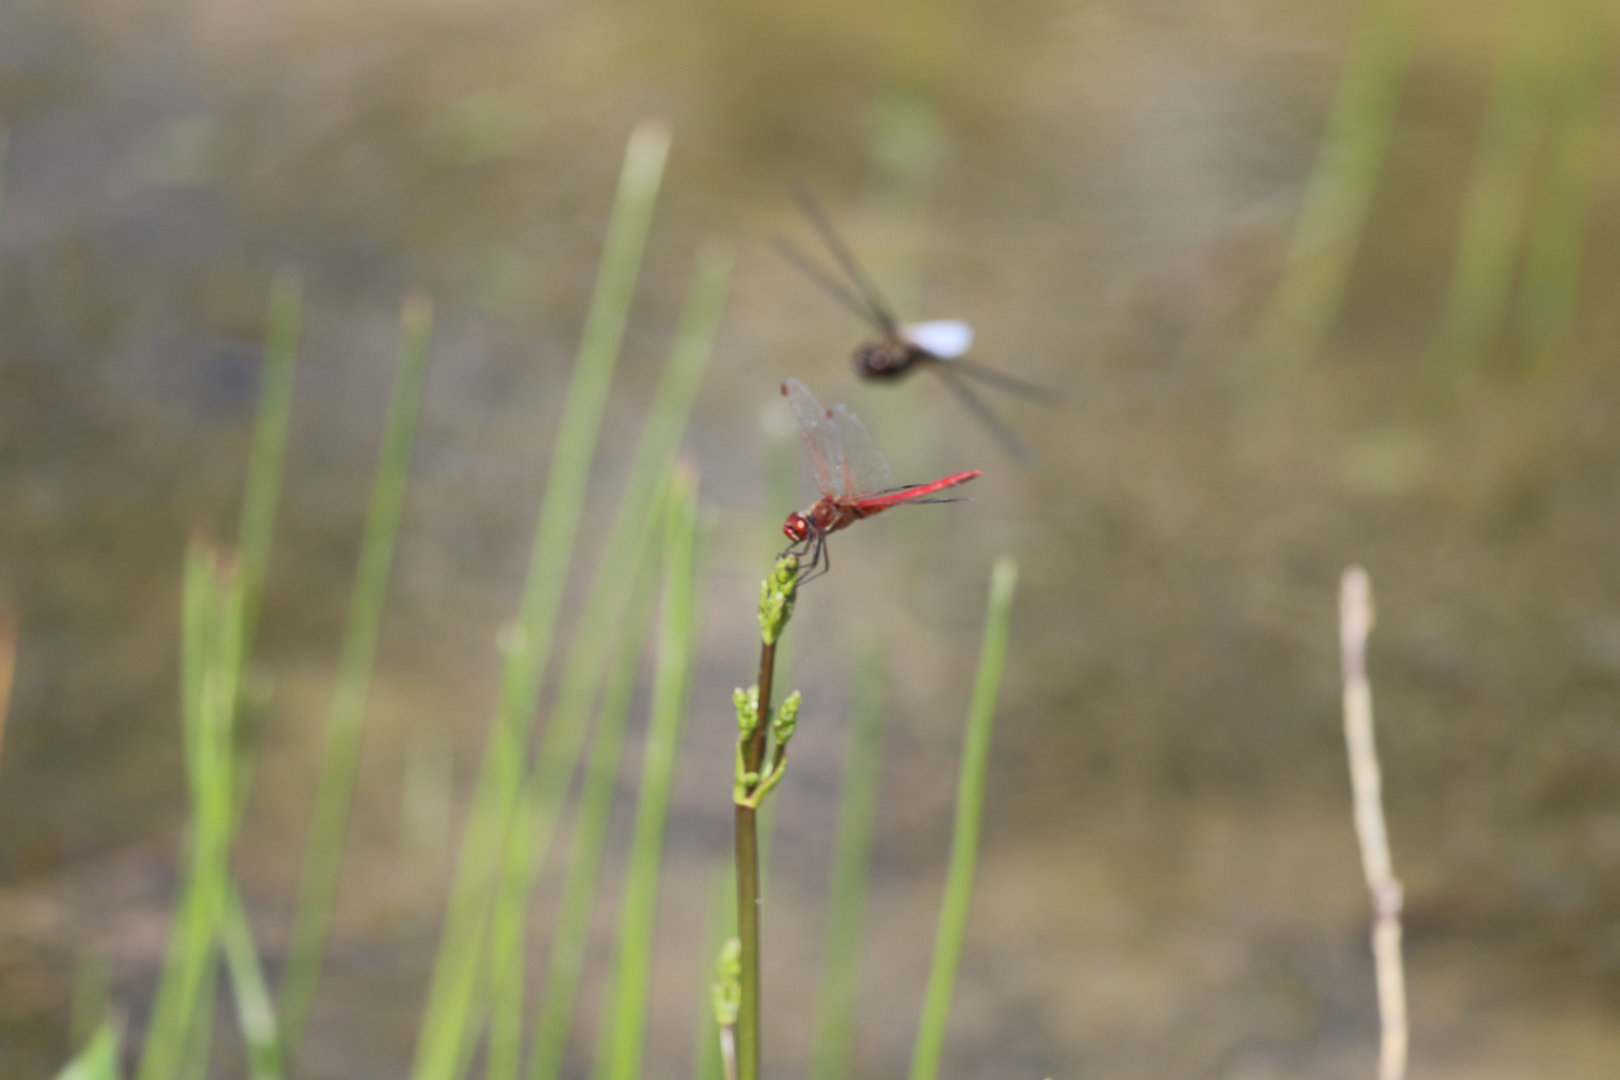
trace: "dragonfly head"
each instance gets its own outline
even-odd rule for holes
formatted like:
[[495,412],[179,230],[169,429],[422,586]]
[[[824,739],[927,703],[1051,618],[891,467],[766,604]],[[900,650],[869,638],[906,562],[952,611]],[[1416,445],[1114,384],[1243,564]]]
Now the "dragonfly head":
[[874,340],[860,346],[854,356],[854,365],[859,375],[866,378],[893,378],[904,374],[915,360],[916,348],[903,341],[886,337]]
[[783,532],[788,538],[796,543],[801,543],[809,539],[813,531],[809,521],[802,513],[794,512],[788,515],[784,522]]

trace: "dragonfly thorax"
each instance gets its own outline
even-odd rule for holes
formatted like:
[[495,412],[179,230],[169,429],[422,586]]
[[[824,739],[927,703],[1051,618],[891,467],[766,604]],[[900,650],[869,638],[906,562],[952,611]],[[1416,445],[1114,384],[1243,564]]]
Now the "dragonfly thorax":
[[864,344],[855,352],[854,365],[859,375],[869,378],[894,378],[905,374],[917,361],[930,358],[930,354],[909,342],[894,337],[883,337]]
[[791,540],[797,543],[838,531],[867,516],[872,511],[864,511],[852,501],[828,497],[824,497],[805,511],[790,513],[784,522],[783,532]]

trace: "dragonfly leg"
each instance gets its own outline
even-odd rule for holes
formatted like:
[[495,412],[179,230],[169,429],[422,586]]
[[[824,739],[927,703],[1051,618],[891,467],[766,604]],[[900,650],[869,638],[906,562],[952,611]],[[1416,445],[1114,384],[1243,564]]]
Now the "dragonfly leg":
[[830,560],[824,535],[818,533],[807,541],[811,557],[809,562],[801,571],[796,584],[801,586],[827,573],[830,569]]

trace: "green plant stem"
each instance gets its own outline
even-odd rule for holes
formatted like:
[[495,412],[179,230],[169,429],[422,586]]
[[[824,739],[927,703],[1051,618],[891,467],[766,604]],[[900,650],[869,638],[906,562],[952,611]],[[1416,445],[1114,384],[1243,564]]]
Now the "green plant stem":
[[1369,0],[1350,45],[1286,257],[1282,279],[1256,330],[1251,350],[1261,371],[1295,369],[1313,359],[1338,312],[1390,140],[1401,92],[1412,57],[1425,4],[1423,0]]
[[1545,370],[1567,347],[1573,327],[1593,196],[1604,138],[1608,75],[1613,64],[1611,44],[1615,23],[1614,6],[1599,0],[1567,0],[1561,7],[1560,65],[1547,151],[1547,164],[1535,213],[1530,223],[1521,291],[1523,361],[1530,371]]
[[120,1073],[118,1061],[123,1032],[109,1019],[104,1019],[82,1051],[67,1064],[57,1075],[56,1080],[118,1080]]
[[499,700],[464,834],[412,1072],[413,1080],[447,1080],[460,1074],[470,1054],[473,1023],[481,1008],[481,964],[489,935],[489,917],[500,880],[508,833],[524,802],[526,750],[572,556],[598,436],[668,149],[668,133],[657,125],[644,125],[631,136],[596,284],[558,432],[517,622],[508,638]]
[[252,1080],[279,1080],[284,1075],[281,1043],[275,1010],[252,934],[246,911],[238,891],[233,888],[228,891],[220,929],[220,944],[235,995],[237,1019],[247,1054],[249,1073]]
[[1509,305],[1528,206],[1536,180],[1537,150],[1546,127],[1546,84],[1552,68],[1563,59],[1552,46],[1562,3],[1549,4],[1542,0],[1518,0],[1504,35],[1464,205],[1439,338],[1439,373],[1448,380],[1470,381],[1497,337]]
[[182,714],[186,767],[192,802],[190,852],[187,871],[139,1071],[140,1080],[170,1080],[185,1073],[191,1047],[206,1044],[213,1000],[211,976],[215,969],[215,945],[229,890],[229,855],[235,821],[233,734],[241,659],[242,584],[236,567],[212,549],[195,542],[188,552],[184,580],[182,623]]
[[870,644],[862,651],[855,681],[827,909],[827,933],[810,1079],[815,1080],[841,1080],[847,1073],[853,1044],[862,932],[881,782],[888,653],[881,645]]
[[489,950],[493,996],[487,1075],[490,1080],[516,1080],[519,1074],[525,1005],[523,968],[529,897],[536,872],[548,853],[568,785],[581,756],[593,704],[598,697],[628,605],[637,567],[658,533],[655,527],[661,496],[716,338],[729,284],[732,256],[728,247],[709,242],[697,254],[691,286],[670,355],[643,428],[613,522],[605,539],[562,672],[559,688],[520,799],[522,821],[514,823],[503,858],[499,891],[491,922]]
[[395,382],[360,555],[341,660],[329,718],[305,861],[303,883],[279,997],[284,1061],[294,1063],[305,1032],[317,988],[338,889],[339,874],[383,609],[407,490],[412,449],[424,391],[431,338],[432,310],[426,297],[413,297],[404,304]]
[[618,960],[613,978],[614,996],[607,1024],[613,1032],[605,1080],[636,1080],[641,1076],[660,868],[666,820],[696,654],[700,620],[696,476],[683,468],[673,478],[664,541],[664,590],[655,676],[644,748],[636,820],[632,835],[618,934]]
[[302,283],[298,275],[289,271],[278,274],[272,282],[263,370],[238,534],[243,594],[244,656],[251,656],[269,560],[275,514],[279,501],[302,320]]
[[[738,937],[741,943],[741,1002],[738,1015],[737,1048],[738,1080],[758,1080],[760,1061],[760,936],[761,892],[757,809],[738,804],[735,808],[735,828]],[[751,773],[760,774],[764,763],[776,649],[775,641],[763,641],[761,647],[758,683],[758,708],[754,730],[743,751],[744,768]]]
[[950,860],[923,1011],[913,1056],[911,1080],[933,1080],[937,1077],[971,900],[993,721],[1006,652],[1012,600],[1017,580],[1017,563],[1005,555],[994,565],[984,634],[960,770]]
[[580,797],[570,860],[558,913],[544,990],[536,1020],[528,1076],[529,1080],[554,1080],[560,1076],[583,971],[598,878],[622,755],[625,728],[636,684],[636,672],[657,592],[651,570],[656,561],[643,556],[619,643],[619,654],[608,679],[595,730],[586,775]]

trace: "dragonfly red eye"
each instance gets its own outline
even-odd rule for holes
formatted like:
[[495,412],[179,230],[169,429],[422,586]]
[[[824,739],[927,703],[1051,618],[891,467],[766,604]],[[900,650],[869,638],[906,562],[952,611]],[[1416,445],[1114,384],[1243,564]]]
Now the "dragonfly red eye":
[[791,541],[802,542],[810,536],[810,525],[803,515],[797,512],[792,512],[786,519],[783,526],[783,532]]

